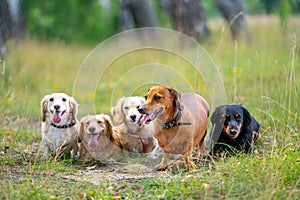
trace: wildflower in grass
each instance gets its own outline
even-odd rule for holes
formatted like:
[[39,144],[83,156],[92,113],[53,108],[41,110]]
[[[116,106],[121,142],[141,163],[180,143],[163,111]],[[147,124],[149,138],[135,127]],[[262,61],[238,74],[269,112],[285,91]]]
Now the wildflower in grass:
[[58,83],[54,83],[53,85],[53,89],[56,90],[60,89],[59,88],[59,84]]
[[11,105],[12,101],[12,99],[10,98],[6,98],[5,104],[7,105]]

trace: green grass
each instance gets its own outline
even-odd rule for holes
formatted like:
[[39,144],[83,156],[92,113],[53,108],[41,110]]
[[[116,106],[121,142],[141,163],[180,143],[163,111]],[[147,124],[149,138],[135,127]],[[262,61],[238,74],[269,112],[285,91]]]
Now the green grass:
[[[87,178],[81,181],[64,177],[69,174],[80,178],[83,172],[89,171],[93,172],[93,167],[102,170],[102,166],[98,164],[82,164],[75,160],[69,160],[55,161],[42,159],[39,150],[39,145],[41,138],[39,131],[40,109],[40,101],[45,94],[57,91],[61,91],[72,94],[74,80],[78,69],[92,48],[58,43],[40,43],[33,40],[26,40],[19,43],[10,43],[7,63],[0,63],[0,127],[0,199],[112,199],[117,196],[126,199],[201,199],[223,198],[230,199],[300,199],[300,144],[299,85],[300,81],[299,58],[299,42],[300,32],[299,17],[294,17],[289,20],[288,29],[285,31],[280,28],[280,23],[277,17],[249,17],[248,24],[252,37],[252,41],[235,44],[230,40],[229,30],[222,31],[223,24],[218,21],[210,22],[213,36],[202,44],[217,65],[223,77],[227,96],[227,103],[241,103],[246,106],[261,124],[261,136],[255,148],[256,155],[239,155],[225,159],[211,161],[205,164],[199,164],[196,171],[189,174],[183,170],[166,172],[163,176],[159,172],[155,178],[150,177],[121,180],[104,178],[96,185],[90,183]],[[96,110],[100,112],[109,113],[111,102],[111,84],[117,84],[119,74],[123,73],[130,64],[120,59],[112,64],[124,66],[117,71],[112,67],[106,71],[110,76],[104,78],[103,85],[99,85],[97,89],[96,100],[100,102]],[[178,69],[188,77],[192,77],[193,73],[186,69]],[[169,61],[169,63],[175,62],[179,65],[187,65],[181,60]],[[134,92],[143,96],[144,87]],[[124,91],[120,91],[116,97],[122,96]],[[165,60],[172,59],[166,55]]]

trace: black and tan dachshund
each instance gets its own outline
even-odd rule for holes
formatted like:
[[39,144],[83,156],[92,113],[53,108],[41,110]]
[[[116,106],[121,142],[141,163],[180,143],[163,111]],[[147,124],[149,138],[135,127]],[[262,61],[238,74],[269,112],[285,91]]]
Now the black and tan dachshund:
[[212,155],[222,155],[225,153],[245,152],[246,154],[251,152],[253,146],[253,142],[257,139],[259,132],[259,123],[252,117],[247,109],[243,106],[234,104],[235,105],[222,105],[216,108],[211,117],[212,127],[210,137],[216,143],[212,148]]

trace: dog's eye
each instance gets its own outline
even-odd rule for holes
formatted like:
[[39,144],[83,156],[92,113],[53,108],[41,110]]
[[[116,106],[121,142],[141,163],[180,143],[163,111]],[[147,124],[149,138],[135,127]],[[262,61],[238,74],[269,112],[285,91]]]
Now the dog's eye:
[[125,105],[124,109],[127,110],[130,108],[126,106]]
[[62,98],[63,103],[64,102],[68,100],[66,98]]
[[153,97],[154,102],[155,101],[159,101],[157,100],[161,99],[161,97],[156,95]]
[[52,102],[54,101],[54,98],[50,98],[49,101]]
[[100,120],[98,120],[97,123],[100,124],[103,122]]
[[145,97],[145,100],[147,100],[147,96],[143,96]]

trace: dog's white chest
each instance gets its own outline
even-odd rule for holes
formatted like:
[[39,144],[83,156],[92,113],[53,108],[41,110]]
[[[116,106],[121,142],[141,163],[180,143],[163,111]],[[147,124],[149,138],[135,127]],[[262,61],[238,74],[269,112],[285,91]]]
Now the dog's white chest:
[[61,146],[62,144],[67,143],[67,144],[76,139],[76,132],[74,131],[75,127],[68,128],[62,129],[57,128],[50,126],[48,132],[43,132],[42,134],[43,146],[48,146],[48,148],[52,151]]

